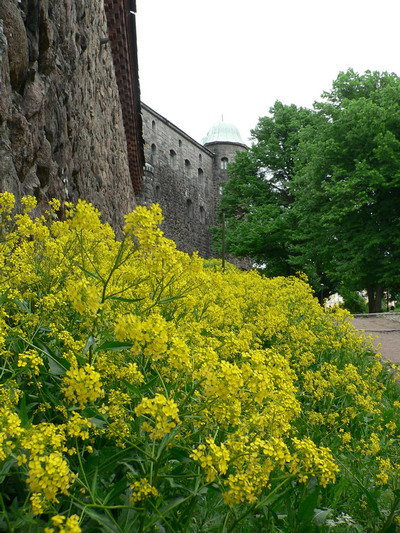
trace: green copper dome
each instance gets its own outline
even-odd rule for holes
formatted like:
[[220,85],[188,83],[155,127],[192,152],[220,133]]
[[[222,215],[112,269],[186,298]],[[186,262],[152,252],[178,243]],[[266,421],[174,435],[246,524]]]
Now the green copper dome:
[[237,128],[232,124],[224,122],[220,122],[212,127],[208,132],[206,136],[202,141],[202,144],[206,144],[216,142],[229,142],[233,143],[244,144],[244,143]]

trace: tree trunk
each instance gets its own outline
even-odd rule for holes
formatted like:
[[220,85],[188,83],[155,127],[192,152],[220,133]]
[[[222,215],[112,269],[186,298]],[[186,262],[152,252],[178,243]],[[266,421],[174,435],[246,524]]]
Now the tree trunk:
[[323,308],[324,306],[324,297],[325,299],[324,290],[322,289],[318,291],[317,295],[319,303]]
[[380,285],[374,285],[376,286],[371,286],[367,288],[369,313],[377,313],[381,312],[382,307],[383,291],[383,287]]

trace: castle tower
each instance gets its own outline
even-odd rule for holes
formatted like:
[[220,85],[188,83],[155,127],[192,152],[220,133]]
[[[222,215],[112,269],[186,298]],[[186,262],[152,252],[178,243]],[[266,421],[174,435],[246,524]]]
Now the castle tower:
[[213,172],[216,186],[219,188],[228,178],[227,173],[227,167],[228,163],[233,161],[235,156],[236,152],[249,149],[243,141],[237,128],[232,124],[222,121],[213,126],[208,132],[202,143],[206,148],[215,154],[213,165]]

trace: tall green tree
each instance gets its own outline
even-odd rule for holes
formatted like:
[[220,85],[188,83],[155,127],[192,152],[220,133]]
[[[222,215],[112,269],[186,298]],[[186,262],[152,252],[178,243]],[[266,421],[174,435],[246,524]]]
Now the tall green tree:
[[356,290],[367,289],[369,299],[369,309],[372,313],[380,310],[384,290],[396,291],[400,284],[400,78],[394,74],[369,72],[360,75],[351,70],[340,74],[333,84],[332,91],[323,95],[324,100],[314,106],[324,120],[318,121],[318,128],[307,128],[303,131],[298,153],[298,165],[292,185],[292,193],[295,197],[294,214],[297,222],[293,250],[299,252],[296,258],[299,267],[312,264],[314,255],[318,253],[329,279],[341,284],[348,289]]
[[[293,178],[300,130],[312,122],[314,113],[308,109],[298,108],[293,105],[285,105],[278,101],[270,109],[270,116],[261,118],[257,126],[252,132],[254,144],[248,151],[238,153],[235,160],[229,167],[229,180],[224,187],[220,209],[226,213],[227,227],[227,248],[229,252],[240,257],[249,256],[262,265],[269,275],[286,275],[294,272],[292,264],[289,262],[291,229],[289,212],[293,202],[290,183]],[[216,233],[217,244],[220,236],[217,228]]]
[[324,296],[341,286],[349,290],[368,290],[370,311],[379,311],[384,290],[398,291],[400,286],[400,80],[396,74],[369,72],[360,75],[351,70],[339,74],[332,87],[311,110],[288,106],[278,102],[270,109],[270,116],[262,118],[253,132],[254,144],[248,152],[240,153],[229,169],[230,179],[224,190],[220,207],[227,216],[227,246],[229,252],[241,256],[249,256],[263,265],[268,275],[287,274],[300,270],[306,272],[318,296]]

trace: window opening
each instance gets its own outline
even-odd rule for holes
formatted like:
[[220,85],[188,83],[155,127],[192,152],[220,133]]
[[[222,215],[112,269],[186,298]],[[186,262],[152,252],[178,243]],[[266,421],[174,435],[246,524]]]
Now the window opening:
[[189,219],[193,219],[193,203],[191,199],[187,199],[186,203],[187,215]]
[[176,152],[174,150],[170,150],[170,166],[173,168],[175,168],[176,164]]
[[152,165],[154,166],[155,165],[157,149],[155,144],[152,144],[151,147],[151,156],[150,160]]
[[200,219],[201,223],[205,224],[205,210],[203,206],[200,206]]

